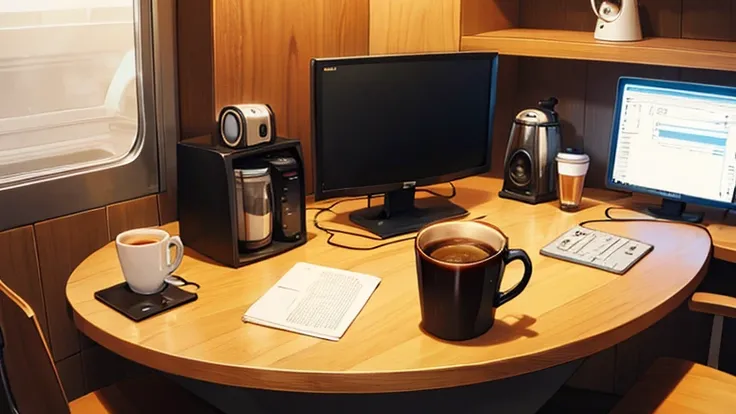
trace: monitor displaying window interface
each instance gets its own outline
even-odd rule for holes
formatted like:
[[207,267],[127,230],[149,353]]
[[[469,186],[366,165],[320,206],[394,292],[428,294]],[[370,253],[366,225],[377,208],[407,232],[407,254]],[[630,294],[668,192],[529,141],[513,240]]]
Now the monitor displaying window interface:
[[673,200],[729,208],[734,205],[736,182],[736,88],[667,81],[659,81],[630,78],[622,78],[619,83],[618,97],[614,119],[608,177],[609,185],[630,190],[655,194]]

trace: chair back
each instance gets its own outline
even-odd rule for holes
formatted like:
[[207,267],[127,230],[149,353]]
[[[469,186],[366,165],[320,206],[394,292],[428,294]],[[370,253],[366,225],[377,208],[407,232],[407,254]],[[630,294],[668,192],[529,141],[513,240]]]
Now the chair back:
[[3,347],[0,351],[0,365],[2,385],[11,406],[11,412],[17,412],[21,414],[50,413],[70,413],[68,403],[52,358],[35,315],[31,307],[4,283],[0,280],[0,336]]

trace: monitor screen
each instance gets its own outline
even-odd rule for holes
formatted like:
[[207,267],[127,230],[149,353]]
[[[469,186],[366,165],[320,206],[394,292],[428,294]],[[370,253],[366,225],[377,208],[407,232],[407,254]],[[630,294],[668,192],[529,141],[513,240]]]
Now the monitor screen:
[[404,185],[424,185],[442,182],[488,171],[490,167],[490,142],[498,55],[489,53],[456,53],[430,55],[392,56],[315,60],[312,69],[314,139],[317,199],[341,195],[358,195],[396,190]]
[[734,190],[736,186],[736,88],[667,81],[630,78],[622,78],[619,82],[617,101],[614,117],[607,182],[614,187],[652,194],[679,201],[729,208],[734,204]]

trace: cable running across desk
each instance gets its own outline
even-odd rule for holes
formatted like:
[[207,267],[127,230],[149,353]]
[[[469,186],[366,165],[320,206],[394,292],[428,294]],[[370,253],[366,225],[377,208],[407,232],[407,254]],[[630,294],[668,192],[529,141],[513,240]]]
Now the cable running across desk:
[[649,222],[673,224],[679,224],[698,227],[707,233],[711,242],[711,251],[713,248],[713,238],[706,226],[700,224],[659,219],[651,218],[618,218],[611,216],[610,212],[613,210],[620,210],[633,211],[620,207],[607,207],[604,213],[606,219],[593,219],[584,221],[578,224],[582,227],[590,229],[586,224],[596,223],[619,222]]
[[[317,211],[313,219],[313,223],[316,228],[328,234],[327,242],[329,245],[350,250],[363,251],[368,251],[403,242],[414,240],[416,236],[405,237],[397,240],[392,240],[372,246],[365,247],[363,246],[354,246],[344,245],[333,241],[334,237],[339,234],[358,237],[369,240],[382,241],[380,237],[358,233],[352,231],[329,228],[322,225],[318,220],[320,215],[327,212],[336,214],[332,209],[341,204],[346,202],[367,199],[369,208],[372,196],[366,196],[364,197],[359,197],[344,199],[336,201],[327,207],[310,207],[305,210]],[[451,181],[450,184],[452,191],[450,195],[444,195],[428,189],[417,189],[416,191],[430,194],[439,197],[450,199],[454,198],[457,193],[455,185]]]

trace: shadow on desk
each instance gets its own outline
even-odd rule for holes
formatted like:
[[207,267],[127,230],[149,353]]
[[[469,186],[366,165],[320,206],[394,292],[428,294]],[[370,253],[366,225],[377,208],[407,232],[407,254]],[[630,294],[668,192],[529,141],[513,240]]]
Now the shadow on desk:
[[[490,346],[513,341],[522,337],[530,338],[535,337],[539,334],[530,328],[536,321],[536,319],[527,315],[509,315],[502,319],[497,319],[494,323],[493,327],[486,333],[476,338],[465,341],[445,341],[435,337],[428,333],[420,326],[422,332],[438,341],[454,345],[463,346]],[[507,320],[516,320],[510,324]]]

